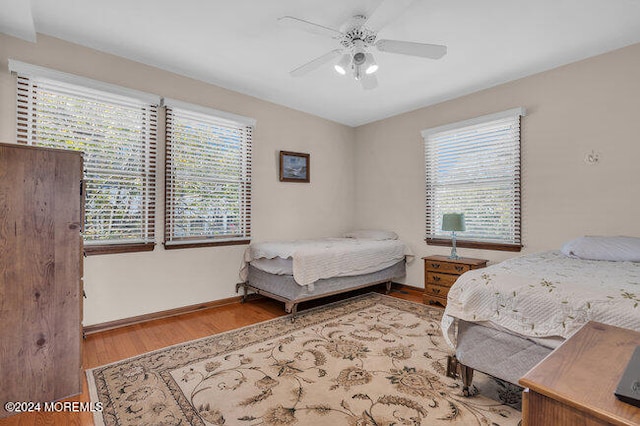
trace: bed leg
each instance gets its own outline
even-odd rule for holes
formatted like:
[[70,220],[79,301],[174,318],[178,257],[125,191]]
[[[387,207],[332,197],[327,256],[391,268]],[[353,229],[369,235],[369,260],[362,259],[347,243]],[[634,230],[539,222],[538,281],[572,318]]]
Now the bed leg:
[[446,376],[455,379],[459,378],[459,373],[458,375],[459,368],[459,364],[455,355],[450,355],[448,356],[447,357],[447,363]]
[[389,280],[386,284],[386,289],[385,294],[387,294],[387,295],[391,292],[392,282],[390,281]]
[[470,388],[473,380],[473,372],[474,372],[473,368],[466,366],[462,364],[458,363],[460,368],[460,374],[462,379],[463,385],[463,395],[466,397],[472,396],[477,393],[474,388]]
[[297,303],[291,302],[285,302],[285,312],[291,314],[291,322],[293,323],[295,320],[295,316],[297,312]]
[[244,283],[237,283],[236,286],[236,293],[238,293],[240,287],[242,286],[243,288],[243,295],[240,302],[241,304],[245,303],[246,299],[247,299],[248,291],[246,284],[246,283],[242,282]]
[[285,302],[285,310],[286,312],[291,314],[291,323],[295,322],[297,311],[298,304],[297,303]]

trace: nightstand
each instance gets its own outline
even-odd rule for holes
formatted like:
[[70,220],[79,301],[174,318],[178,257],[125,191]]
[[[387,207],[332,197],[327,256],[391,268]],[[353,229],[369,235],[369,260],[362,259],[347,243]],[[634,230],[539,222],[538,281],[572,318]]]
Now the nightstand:
[[425,288],[423,296],[423,302],[429,304],[438,303],[446,307],[448,293],[450,288],[460,275],[467,271],[486,267],[487,260],[461,257],[457,259],[451,259],[447,256],[436,255],[423,257],[424,263]]

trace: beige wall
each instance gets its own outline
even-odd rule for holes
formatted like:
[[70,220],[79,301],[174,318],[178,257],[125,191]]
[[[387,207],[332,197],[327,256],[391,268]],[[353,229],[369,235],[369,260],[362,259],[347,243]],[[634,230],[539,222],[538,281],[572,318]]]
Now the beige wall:
[[[254,138],[252,231],[255,242],[260,240],[338,235],[353,225],[354,200],[354,129],[290,109],[134,62],[41,35],[36,45],[0,34],[0,141],[15,142],[15,78],[8,73],[8,58],[55,69],[163,96],[186,101],[254,118],[257,122]],[[165,251],[160,243],[151,253],[91,256],[85,260],[85,325],[89,325],[233,296],[244,246],[173,250]],[[311,153],[311,184],[279,183],[278,178],[278,150]],[[162,177],[160,173],[158,222],[156,227],[157,241],[162,240]],[[164,149],[161,134],[159,152]]]
[[[424,158],[420,130],[524,105],[529,113],[523,120],[523,237],[525,253],[559,247],[563,241],[584,234],[624,234],[640,236],[640,183],[640,118],[640,44],[440,104],[353,129],[277,105],[103,53],[40,35],[36,45],[0,34],[0,141],[15,142],[15,78],[8,73],[6,59],[10,58],[219,109],[257,119],[254,148],[253,240],[311,237],[337,235],[349,228],[379,228],[395,230],[411,247],[418,259],[410,265],[406,284],[423,287],[421,255],[449,253],[447,248],[427,246],[424,242]],[[160,245],[151,253],[93,256],[85,261],[85,325],[93,324],[233,296],[243,246],[164,251]],[[277,175],[277,151],[281,149],[311,153],[311,184],[278,183]],[[460,249],[460,254],[500,261],[514,253]],[[600,153],[600,164],[588,167],[582,159],[593,150]],[[160,199],[157,228],[158,242],[162,233],[162,203]],[[163,193],[161,178],[158,195]]]
[[[432,254],[448,254],[449,248],[427,246],[424,241],[424,153],[420,130],[521,106],[529,111],[522,121],[523,171],[523,253],[559,248],[564,241],[582,235],[640,235],[640,43],[626,48],[436,105],[369,124],[356,129],[356,217],[360,226],[391,228],[410,244],[418,258]],[[460,255],[498,261],[514,255],[514,253],[460,249]],[[410,266],[406,282],[420,288],[423,284],[422,260]],[[600,163],[594,166],[585,164],[584,157],[593,150],[600,153]]]

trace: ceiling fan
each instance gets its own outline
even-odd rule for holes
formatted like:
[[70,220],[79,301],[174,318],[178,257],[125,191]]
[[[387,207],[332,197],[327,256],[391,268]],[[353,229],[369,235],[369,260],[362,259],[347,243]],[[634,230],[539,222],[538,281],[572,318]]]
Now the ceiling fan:
[[413,0],[384,0],[373,12],[369,17],[358,14],[349,19],[339,30],[291,16],[285,16],[278,19],[281,25],[317,34],[329,36],[337,41],[339,46],[335,49],[300,66],[290,71],[290,75],[294,77],[302,76],[315,69],[335,59],[340,58],[334,65],[334,69],[341,75],[345,75],[350,71],[354,78],[361,82],[363,88],[367,90],[375,88],[378,84],[375,74],[379,67],[371,51],[374,47],[379,51],[433,59],[439,59],[447,53],[447,47],[443,45],[384,39],[377,39],[377,32],[397,17],[411,4]]

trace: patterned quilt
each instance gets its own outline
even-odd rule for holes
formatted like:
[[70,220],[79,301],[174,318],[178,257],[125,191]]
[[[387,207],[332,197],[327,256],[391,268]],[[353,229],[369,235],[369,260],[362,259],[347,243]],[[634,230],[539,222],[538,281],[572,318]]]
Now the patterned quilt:
[[640,331],[640,262],[620,262],[584,260],[566,257],[559,251],[551,251],[517,257],[482,269],[470,271],[462,275],[451,288],[442,324],[444,333],[448,335],[455,318],[476,322],[486,321],[520,335],[531,337],[546,337],[557,336],[568,338],[584,324],[591,320]]

